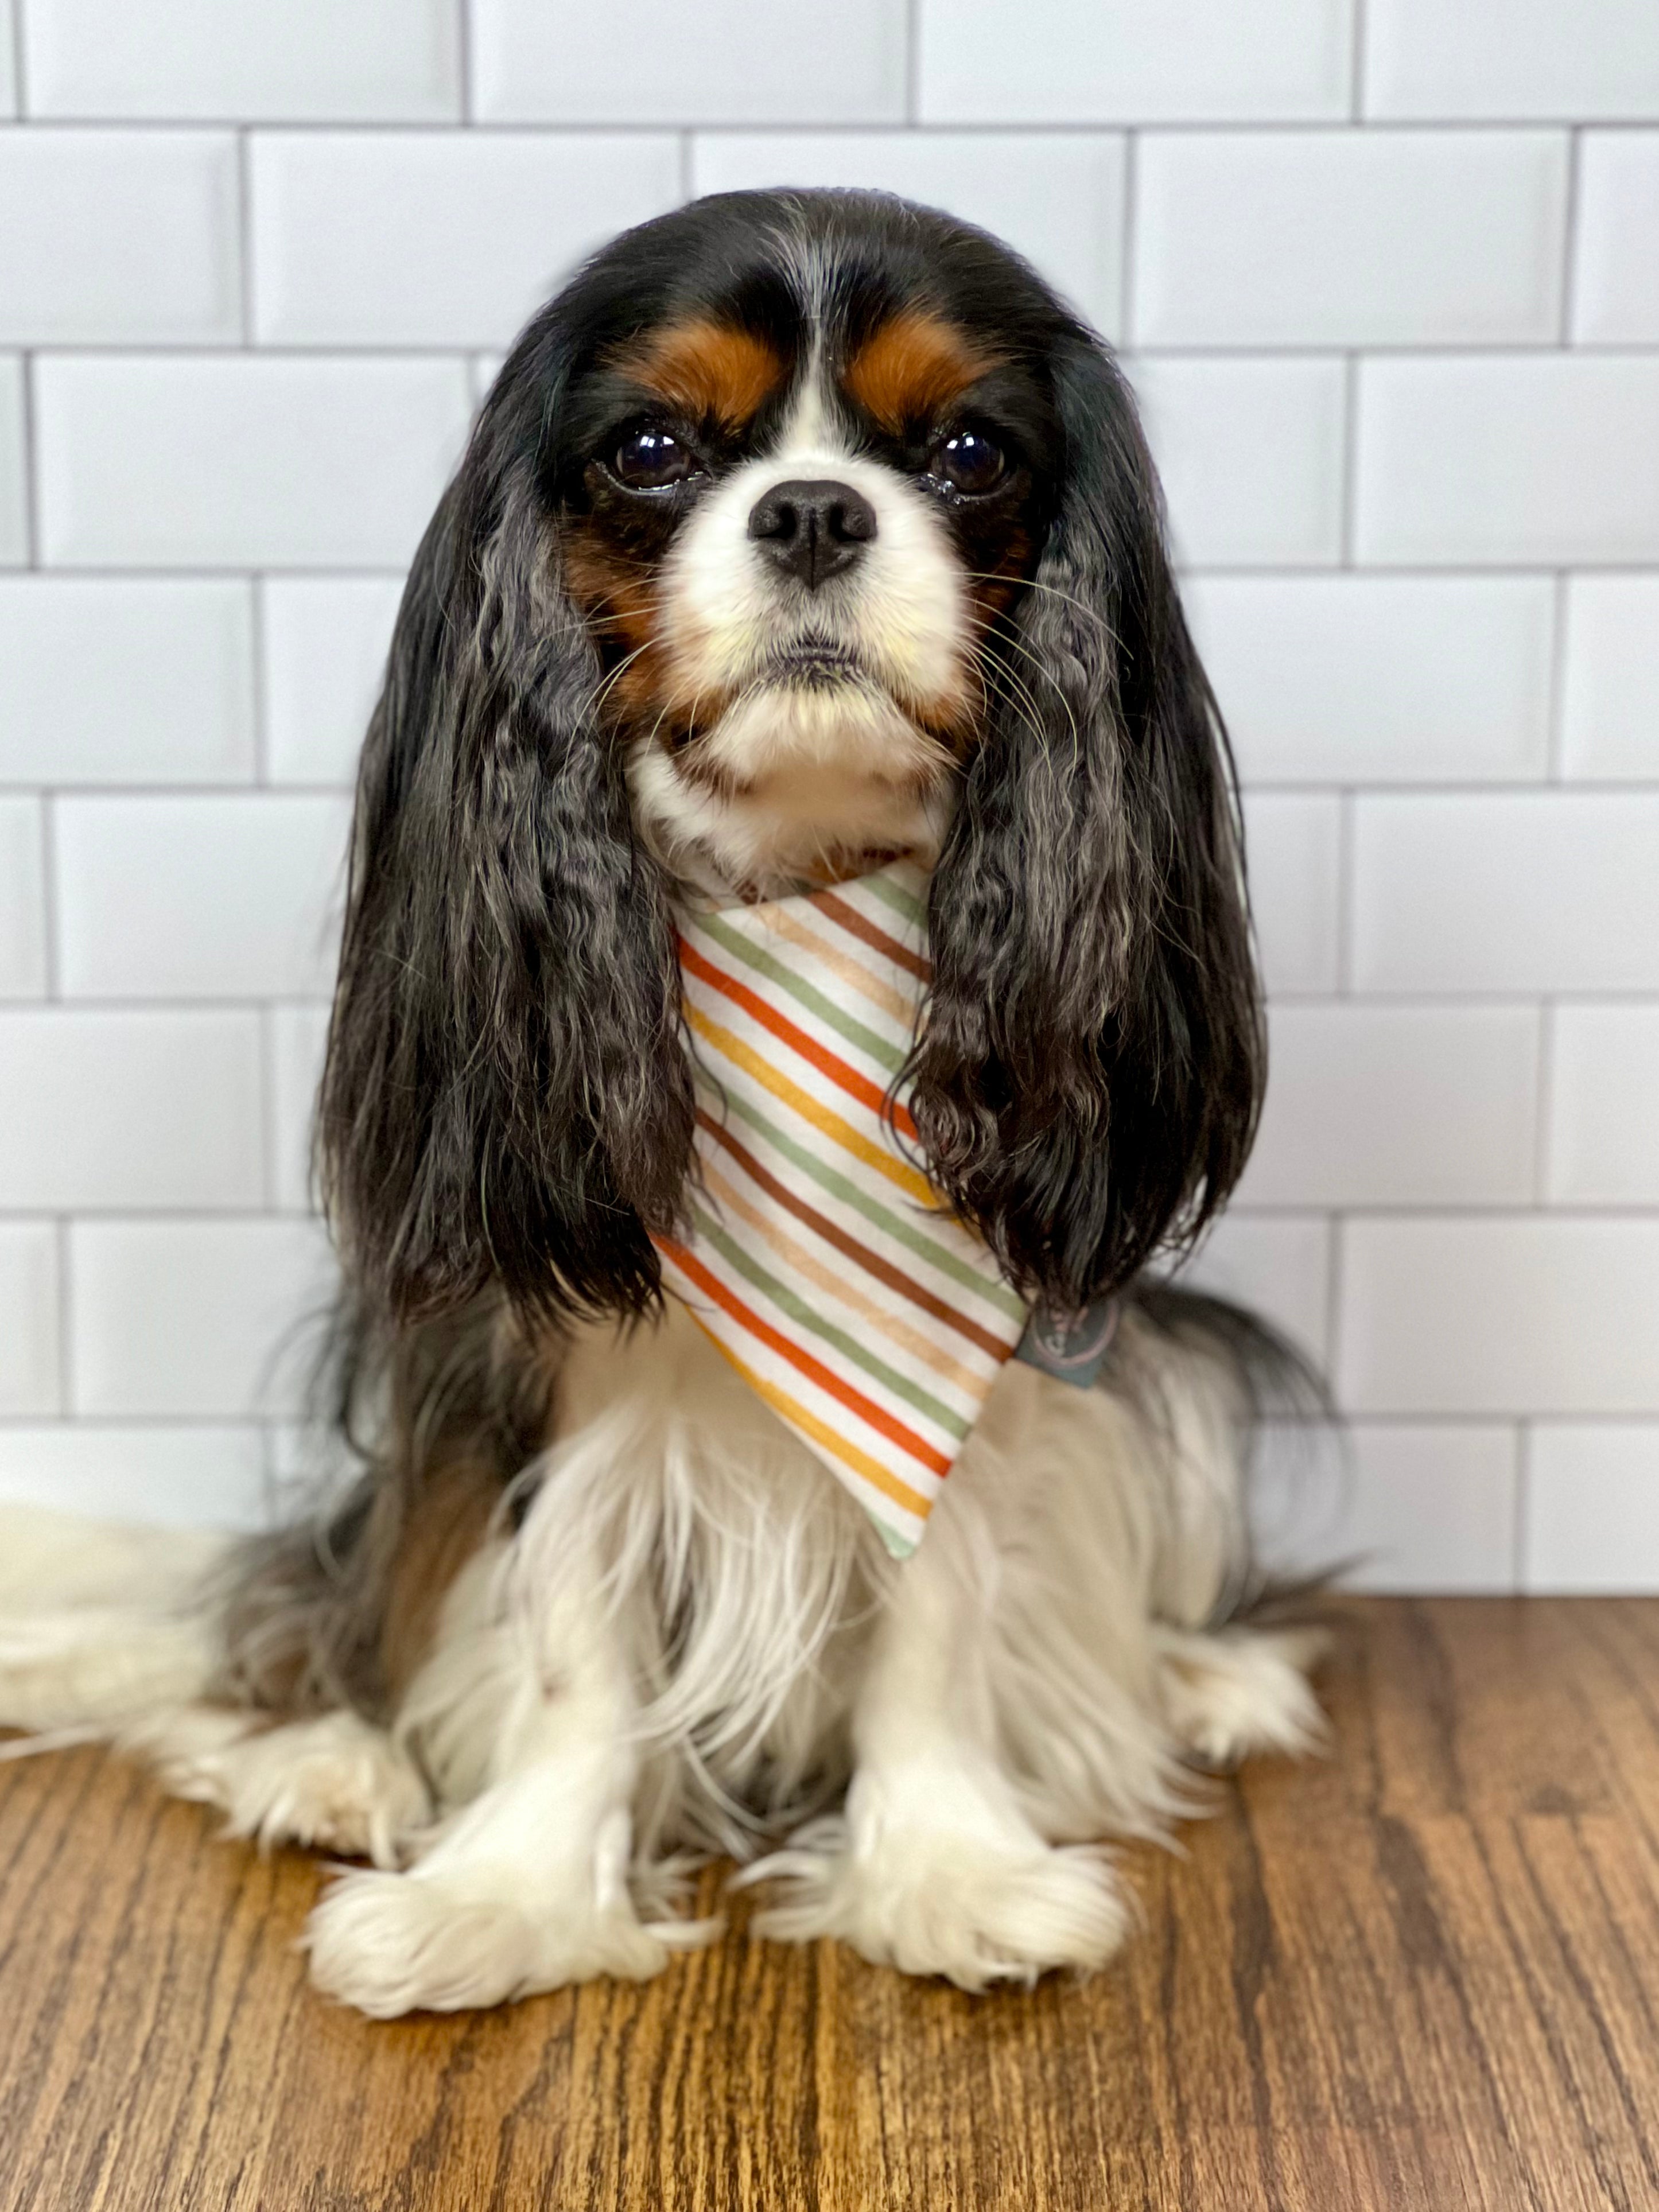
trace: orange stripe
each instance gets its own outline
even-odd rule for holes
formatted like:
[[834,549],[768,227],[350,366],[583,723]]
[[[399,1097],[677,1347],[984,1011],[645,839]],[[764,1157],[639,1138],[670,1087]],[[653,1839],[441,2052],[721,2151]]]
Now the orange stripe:
[[931,981],[931,963],[926,957],[900,943],[832,890],[815,895],[810,903],[860,941],[927,983]]
[[659,1236],[653,1240],[696,1284],[760,1341],[913,1458],[942,1478],[949,1474],[951,1460],[833,1373],[813,1357],[795,1346],[745,1304],[688,1251],[671,1239]]
[[[747,986],[714,965],[683,937],[680,946],[681,965],[735,1004],[880,1120],[887,1112],[886,1095],[881,1089],[783,1016]],[[914,1139],[917,1131],[907,1109],[895,1101],[890,1111],[893,1124],[904,1136]]]
[[714,1348],[752,1389],[787,1420],[917,1519],[926,1521],[933,1503],[894,1475],[872,1455],[860,1450],[786,1392],[752,1369],[693,1311],[691,1317]]

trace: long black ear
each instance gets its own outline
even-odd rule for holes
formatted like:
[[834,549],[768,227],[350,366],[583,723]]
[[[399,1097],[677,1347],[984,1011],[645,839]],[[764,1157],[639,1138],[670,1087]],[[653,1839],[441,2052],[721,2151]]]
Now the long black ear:
[[1188,636],[1165,554],[1158,488],[1126,386],[1105,354],[1078,331],[1064,342],[1057,373],[1063,486],[1035,578],[990,676],[993,713],[930,893],[933,984],[911,1068],[913,1112],[936,1179],[961,1212],[980,1226],[1018,1285],[1068,1309],[1127,1280],[1162,1243],[1189,1240],[1227,1196],[1249,1152],[1265,1078],[1265,1041],[1250,944],[1232,763],[1212,696]]
[[547,1310],[642,1310],[658,1296],[658,1265],[646,1231],[673,1221],[690,1152],[692,1112],[678,1023],[674,937],[660,872],[635,842],[621,763],[595,720],[599,665],[590,635],[560,583],[558,544],[535,477],[543,432],[561,399],[558,364],[529,359],[529,341],[504,372],[413,566],[360,771],[345,930],[317,1127],[321,1186],[348,1267],[367,1294],[404,1316],[440,1310],[497,1280],[521,1304]]

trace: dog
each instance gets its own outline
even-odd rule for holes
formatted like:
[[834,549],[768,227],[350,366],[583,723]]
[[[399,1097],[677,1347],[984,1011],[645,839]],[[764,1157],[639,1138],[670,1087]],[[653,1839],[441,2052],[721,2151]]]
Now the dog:
[[[218,1542],[14,1518],[0,1644],[0,1720],[116,1741],[244,1835],[358,1857],[316,1906],[306,1939],[316,1984],[371,2015],[487,2005],[595,1975],[648,1976],[716,1927],[678,1917],[690,1865],[726,1853],[768,1889],[763,1935],[843,1939],[869,1959],[975,1989],[1107,1960],[1133,1916],[1103,1838],[1163,1835],[1199,1802],[1194,1770],[1315,1741],[1310,1637],[1242,1616],[1255,1588],[1243,1493],[1252,1423],[1297,1369],[1269,1331],[1148,1271],[1212,1220],[1246,1161],[1266,1074],[1231,758],[1172,582],[1157,483],[1127,384],[1103,343],[1006,247],[946,216],[873,193],[721,194],[629,231],[598,253],[531,323],[506,360],[413,565],[360,769],[341,961],[316,1123],[319,1179],[346,1282],[326,1370],[347,1489],[276,1535]],[[903,1114],[914,1170],[1021,1309],[1065,1320],[1112,1302],[1113,1341],[1089,1388],[1010,1358],[996,1371],[911,1556],[896,1559],[860,1501],[664,1281],[701,1181],[696,1046],[683,1008],[682,918],[799,896],[908,868],[926,902],[925,992],[884,1115]]]

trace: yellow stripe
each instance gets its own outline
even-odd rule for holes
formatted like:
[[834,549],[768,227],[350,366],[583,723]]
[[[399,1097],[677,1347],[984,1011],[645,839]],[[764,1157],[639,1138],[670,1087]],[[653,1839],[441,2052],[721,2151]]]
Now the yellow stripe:
[[878,1323],[884,1334],[921,1360],[933,1373],[952,1382],[979,1405],[989,1393],[995,1370],[972,1370],[956,1361],[933,1340],[908,1325],[891,1306],[860,1295],[849,1265],[841,1273],[820,1261],[763,1210],[748,1201],[726,1176],[709,1163],[704,1163],[704,1186],[755,1231],[786,1265],[818,1285],[843,1304]]
[[693,1311],[692,1316],[716,1349],[761,1397],[793,1425],[841,1460],[897,1504],[925,1522],[933,1503],[911,1489],[876,1459],[860,1450],[785,1392],[753,1370]]
[[712,1020],[694,1006],[687,1004],[688,1020],[698,1034],[783,1103],[851,1154],[875,1168],[930,1212],[938,1210],[937,1196],[925,1177],[890,1152],[866,1137],[772,1066],[738,1037]]
[[902,1047],[908,1047],[915,1024],[921,987],[917,985],[915,997],[908,998],[871,972],[855,958],[830,946],[815,932],[780,910],[769,915],[769,927],[781,938],[810,951],[819,963],[846,981],[872,1004],[890,1016],[903,1032],[891,1041]]

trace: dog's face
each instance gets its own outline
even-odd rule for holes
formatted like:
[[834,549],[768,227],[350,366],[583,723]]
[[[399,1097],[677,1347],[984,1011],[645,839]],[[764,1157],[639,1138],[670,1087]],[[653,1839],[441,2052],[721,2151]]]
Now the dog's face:
[[1012,263],[985,248],[923,266],[870,216],[828,240],[743,201],[696,226],[667,283],[652,240],[619,329],[608,300],[595,316],[563,410],[554,480],[568,587],[590,623],[605,674],[603,714],[623,740],[636,811],[672,865],[757,889],[901,851],[934,860],[958,772],[982,736],[989,696],[1018,678],[985,647],[1031,575],[1052,497],[1057,429],[1044,338]]
[[930,987],[903,1080],[934,1186],[988,1240],[1017,1285],[1072,1307],[1127,1279],[1163,1240],[1195,1231],[1224,1197],[1248,1153],[1263,1072],[1226,744],[1170,577],[1157,489],[1127,390],[1103,346],[1016,256],[950,217],[872,194],[733,194],[693,204],[605,248],[530,325],[507,359],[412,570],[360,777],[350,896],[319,1127],[324,1187],[348,1261],[370,1296],[406,1316],[498,1286],[541,1309],[649,1309],[660,1279],[648,1232],[678,1221],[690,1158],[693,1102],[680,1015],[673,902],[690,883],[748,896],[908,853],[929,866]]

